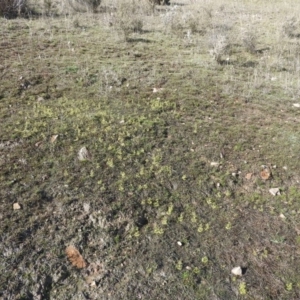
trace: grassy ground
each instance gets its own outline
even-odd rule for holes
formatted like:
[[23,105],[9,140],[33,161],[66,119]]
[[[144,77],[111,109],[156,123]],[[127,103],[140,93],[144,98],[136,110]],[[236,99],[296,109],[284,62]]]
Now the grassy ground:
[[[258,1],[182,1],[169,7],[160,7],[154,12],[147,6],[136,7],[120,5],[116,0],[111,7],[104,2],[98,14],[52,15],[31,19],[0,20],[0,114],[1,120],[0,143],[0,223],[0,299],[300,299],[299,155],[300,151],[299,114],[299,42],[300,24],[297,18],[300,6],[291,1],[272,1],[271,5]],[[65,248],[74,244],[88,264],[81,271],[73,267],[66,257]],[[86,161],[78,160],[78,151],[85,146],[90,154]],[[272,174],[268,181],[261,178],[262,165],[267,166]],[[244,276],[232,276],[231,269],[238,266],[243,268]],[[280,188],[280,195],[274,196],[269,192],[269,188]],[[22,209],[14,210],[13,203],[18,203]]]

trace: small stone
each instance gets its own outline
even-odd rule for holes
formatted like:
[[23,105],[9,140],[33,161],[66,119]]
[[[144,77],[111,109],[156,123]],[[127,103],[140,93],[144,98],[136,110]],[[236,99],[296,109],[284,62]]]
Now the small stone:
[[239,265],[238,267],[234,267],[231,271],[232,274],[238,276],[242,276],[243,274],[242,269]]
[[58,136],[59,135],[52,135],[50,139],[50,142],[53,143],[55,142]]
[[79,150],[78,155],[78,159],[81,161],[89,160],[90,158],[90,154],[86,147],[83,147]]
[[286,219],[285,215],[281,213],[279,216],[281,219]]
[[182,246],[182,242],[179,241],[177,242],[178,246]]
[[211,161],[210,166],[214,167],[218,167],[219,166],[219,162],[212,162]]
[[39,141],[35,143],[35,147],[38,147],[42,145],[43,141]]
[[18,204],[20,203],[14,203],[13,206],[13,210],[20,210],[21,208],[22,207]]
[[260,172],[260,177],[264,180],[266,180],[270,179],[271,175],[271,172],[269,168],[264,166],[263,170]]
[[153,93],[157,93],[162,91],[164,89],[162,88],[155,88],[154,86],[153,91]]
[[249,180],[252,178],[253,173],[247,173],[245,177],[248,181]]
[[294,103],[293,106],[299,108],[300,108],[300,103]]
[[269,190],[269,191],[273,196],[280,195],[280,189],[278,188],[272,188],[270,189]]

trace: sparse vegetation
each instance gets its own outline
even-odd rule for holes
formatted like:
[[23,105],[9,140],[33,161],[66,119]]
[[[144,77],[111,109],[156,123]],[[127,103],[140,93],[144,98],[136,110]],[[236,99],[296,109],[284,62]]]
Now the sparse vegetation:
[[151,4],[158,5],[170,5],[170,0],[148,0]]
[[[270,2],[237,1],[196,1],[184,0],[169,3],[128,0],[104,0],[95,9],[91,6],[80,13],[70,9],[69,2],[33,1],[27,2],[38,14],[9,19],[5,16],[1,19],[0,64],[0,114],[1,122],[0,145],[0,299],[192,299],[300,299],[299,168],[300,137],[299,133],[299,46],[297,14],[300,5],[291,0]],[[231,269],[239,269],[239,273],[232,273]]]
[[21,13],[25,11],[27,8],[27,0],[1,0],[0,5],[0,17],[10,18],[14,18],[21,15]]
[[68,4],[71,6],[73,10],[77,12],[90,11],[95,13],[100,5],[102,0],[68,0]]

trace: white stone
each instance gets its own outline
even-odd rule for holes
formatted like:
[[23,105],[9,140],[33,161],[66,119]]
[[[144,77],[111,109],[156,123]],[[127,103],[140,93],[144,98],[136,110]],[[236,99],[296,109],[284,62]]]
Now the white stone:
[[232,274],[238,276],[242,276],[242,269],[239,265],[238,267],[234,267],[231,271]]
[[270,189],[269,190],[269,191],[273,196],[280,195],[280,189],[278,188],[272,188]]
[[20,210],[21,208],[22,207],[18,204],[20,203],[14,203],[13,206],[13,210]]
[[89,152],[86,147],[83,147],[79,150],[78,154],[78,158],[81,162],[82,161],[90,159],[90,155]]

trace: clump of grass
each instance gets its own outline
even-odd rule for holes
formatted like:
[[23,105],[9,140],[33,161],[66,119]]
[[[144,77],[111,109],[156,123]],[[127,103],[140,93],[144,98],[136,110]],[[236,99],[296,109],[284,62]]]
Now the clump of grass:
[[131,33],[142,33],[143,31],[144,22],[143,19],[146,14],[148,14],[150,8],[146,2],[142,3],[131,0],[126,0],[128,1],[123,1],[118,4],[117,8],[117,12],[114,16],[114,20],[112,22],[121,33],[123,34],[125,41],[129,41]]
[[286,21],[285,22],[282,27],[282,31],[284,35],[290,38],[299,38],[300,36],[300,23],[298,19],[294,17],[292,18],[291,18]]
[[170,0],[147,0],[153,5],[170,5]]
[[101,79],[99,89],[100,94],[106,94],[113,89],[121,87],[122,85],[126,80],[126,79],[121,77],[116,71],[110,68],[105,68],[100,71],[101,76]]
[[21,15],[23,13],[28,10],[28,4],[27,0],[1,0],[0,3],[0,16],[7,18],[14,18]]
[[257,37],[253,32],[249,31],[243,33],[242,40],[243,46],[245,47],[246,51],[252,54],[254,54],[256,50],[257,44]]
[[222,64],[224,61],[224,55],[229,53],[228,52],[230,47],[228,36],[223,33],[214,33],[210,38],[209,46],[210,50],[209,51],[213,58],[217,63]]
[[100,5],[102,0],[68,0],[68,2],[71,8],[76,12],[78,12],[91,11],[95,13]]
[[170,5],[170,0],[147,0],[148,4],[150,4],[153,14],[155,11],[155,9],[157,5]]
[[175,6],[174,6],[164,14],[162,16],[161,15],[164,28],[165,31],[168,31],[173,32],[178,34],[178,33],[182,32],[183,26],[182,14],[179,8]]

